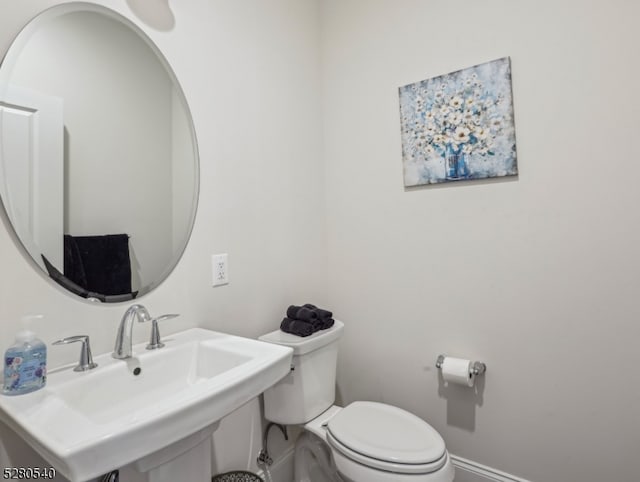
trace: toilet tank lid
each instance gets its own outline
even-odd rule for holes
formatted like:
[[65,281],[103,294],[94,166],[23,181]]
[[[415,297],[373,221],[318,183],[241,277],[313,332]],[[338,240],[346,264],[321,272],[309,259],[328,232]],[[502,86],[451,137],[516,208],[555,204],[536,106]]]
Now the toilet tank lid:
[[345,325],[340,320],[335,320],[334,325],[330,328],[319,331],[307,337],[302,337],[277,330],[266,334],[259,337],[259,340],[271,343],[287,346],[293,348],[293,356],[306,354],[337,340],[341,335]]

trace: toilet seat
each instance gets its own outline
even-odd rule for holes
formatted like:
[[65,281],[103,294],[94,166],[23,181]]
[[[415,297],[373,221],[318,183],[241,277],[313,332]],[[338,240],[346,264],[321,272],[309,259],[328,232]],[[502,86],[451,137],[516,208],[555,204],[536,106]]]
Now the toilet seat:
[[358,401],[349,405],[334,416],[327,425],[327,442],[336,450],[349,459],[375,469],[402,474],[427,474],[441,469],[447,461],[445,444],[441,436],[427,423],[418,417],[400,408],[381,403]]
[[328,432],[327,440],[331,447],[349,459],[373,469],[399,474],[427,474],[441,469],[447,463],[447,457],[444,453],[441,458],[428,464],[414,464],[392,463],[368,457],[356,452],[341,444],[337,441]]

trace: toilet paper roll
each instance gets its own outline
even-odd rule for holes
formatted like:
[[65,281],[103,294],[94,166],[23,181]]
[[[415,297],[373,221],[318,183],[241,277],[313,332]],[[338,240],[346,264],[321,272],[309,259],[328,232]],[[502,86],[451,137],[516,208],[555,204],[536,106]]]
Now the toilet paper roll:
[[473,387],[475,379],[472,369],[472,361],[464,359],[449,357],[445,357],[441,367],[443,379],[448,383],[453,383],[471,387]]

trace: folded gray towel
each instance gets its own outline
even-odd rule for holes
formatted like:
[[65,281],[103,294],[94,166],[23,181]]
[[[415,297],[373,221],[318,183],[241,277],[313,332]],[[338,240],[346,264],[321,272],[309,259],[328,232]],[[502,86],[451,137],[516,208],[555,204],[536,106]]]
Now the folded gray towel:
[[312,322],[315,331],[324,330],[330,328],[334,323],[334,319],[332,318],[321,318],[323,319],[314,320],[316,321]]
[[333,315],[331,311],[325,310],[311,304],[306,304],[301,306],[291,305],[288,308],[286,312],[286,316],[291,319],[297,319],[307,321],[313,321],[317,319],[327,319],[332,318]]
[[302,306],[311,310],[315,312],[319,318],[325,318],[325,319],[333,317],[333,313],[330,311],[319,308],[312,304],[306,304]]
[[286,315],[288,318],[312,322],[313,321],[319,318],[318,314],[314,311],[308,308],[303,306],[299,306],[291,305],[287,310]]
[[303,337],[310,336],[315,331],[313,326],[310,322],[301,320],[291,319],[286,317],[281,321],[280,329],[285,332],[288,333]]

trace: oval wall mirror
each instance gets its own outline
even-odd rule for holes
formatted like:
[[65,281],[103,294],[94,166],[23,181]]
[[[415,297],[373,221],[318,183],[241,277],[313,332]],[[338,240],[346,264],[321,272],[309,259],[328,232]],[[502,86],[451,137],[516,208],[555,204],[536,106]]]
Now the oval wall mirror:
[[198,156],[194,129],[185,96],[167,61],[148,37],[130,21],[105,7],[86,3],[68,3],[52,7],[34,18],[17,36],[0,65],[0,196],[6,215],[26,252],[48,277],[75,295],[105,302],[127,301],[151,291],[171,273],[186,247],[194,221],[198,190]]

